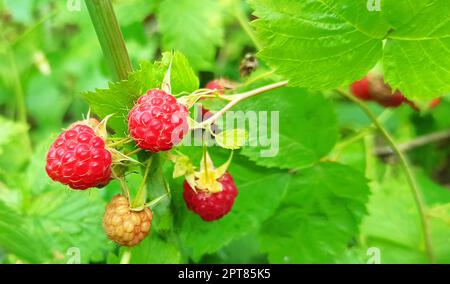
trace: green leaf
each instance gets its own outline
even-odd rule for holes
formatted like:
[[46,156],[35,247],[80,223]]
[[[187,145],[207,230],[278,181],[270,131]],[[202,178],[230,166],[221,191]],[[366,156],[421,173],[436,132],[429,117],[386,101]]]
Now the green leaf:
[[[370,68],[374,66],[382,53],[382,42],[361,31],[350,22],[335,13],[324,1],[308,0],[303,1],[287,0],[252,0],[251,4],[255,10],[255,15],[259,18],[252,23],[256,29],[258,37],[262,40],[265,47],[258,55],[281,74],[290,80],[290,85],[319,89],[334,88],[358,79],[364,76]],[[351,7],[355,1],[347,1]],[[360,10],[357,15],[363,15]],[[375,25],[378,29],[383,28]]]
[[[275,170],[262,169],[249,162],[241,157],[235,157],[229,169],[229,171],[233,176],[239,192],[232,210],[226,216],[219,220],[212,222],[205,222],[197,215],[191,211],[187,210],[186,206],[182,197],[182,185],[177,183],[173,187],[173,200],[176,210],[176,232],[179,236],[182,245],[194,261],[199,261],[202,255],[214,252],[227,244],[231,241],[242,237],[249,232],[256,230],[263,221],[272,215],[275,209],[281,200],[289,183],[290,178],[289,174],[280,172]],[[213,159],[217,158],[217,154],[212,154]]]
[[173,56],[171,77],[172,91],[174,95],[183,92],[191,92],[197,89],[199,84],[198,80],[185,57],[176,51],[173,55],[170,53],[164,53],[161,61],[157,61],[153,64],[146,62],[142,63],[140,69],[130,74],[128,80],[117,82],[109,82],[109,89],[98,89],[92,92],[84,93],[84,97],[91,107],[92,111],[102,118],[110,114],[115,114],[109,121],[109,126],[117,132],[121,134],[125,134],[127,130],[126,119],[129,111],[133,106],[136,100],[148,90],[154,88],[160,88],[166,71]]
[[450,24],[447,19],[450,12],[449,2],[445,0],[420,0],[411,5],[407,2],[401,1],[386,1],[385,6],[382,11],[384,16],[392,26],[393,31],[386,42],[383,61],[386,79],[394,88],[402,90],[406,95],[414,99],[430,99],[439,95],[449,92],[450,88],[447,82],[450,80]]
[[66,254],[69,249],[73,247],[80,249],[80,259],[82,263],[88,263],[91,261],[99,261],[103,259],[103,250],[111,248],[111,243],[107,239],[104,233],[101,222],[104,211],[105,203],[97,190],[92,189],[87,192],[74,192],[76,191],[64,192],[64,186],[55,185],[49,188],[47,192],[35,197],[31,206],[28,210],[27,224],[33,230],[33,234],[41,236],[47,240],[52,246],[52,251],[56,258],[51,262],[66,263]]
[[[406,1],[387,0],[382,2],[381,11],[369,11],[364,3],[351,0],[310,0],[304,1],[282,0],[252,0],[251,2],[259,19],[253,23],[259,37],[265,44],[259,56],[280,73],[290,80],[291,85],[318,89],[335,88],[347,84],[364,76],[375,64],[379,59],[383,60],[386,81],[395,89],[399,89],[408,97],[414,99],[428,99],[450,92],[450,87],[447,82],[450,81],[450,24],[447,19],[450,9],[447,0],[422,0],[412,5]],[[386,38],[386,43],[383,48],[383,42]]]
[[232,129],[228,130],[225,130],[219,133],[215,136],[215,140],[219,145],[220,147],[228,149],[239,149],[245,142],[248,138],[248,134],[246,130],[244,129]]
[[[242,102],[236,106],[236,110],[248,111],[249,117],[251,113],[256,113],[259,118],[256,125],[248,123],[249,137],[248,146],[242,148],[241,153],[260,165],[268,167],[276,167],[284,169],[300,168],[310,166],[318,161],[332,149],[338,137],[337,117],[331,104],[321,95],[310,93],[303,89],[293,88],[284,88],[259,95]],[[261,119],[266,114],[268,119]]]
[[0,246],[8,252],[15,255],[20,259],[32,263],[40,263],[46,260],[50,255],[50,250],[45,239],[32,233],[26,225],[24,218],[16,213],[1,202],[0,203]]
[[222,44],[224,31],[222,25],[222,16],[218,1],[210,0],[198,0],[194,1],[188,0],[178,0],[174,6],[174,1],[165,0],[161,2],[157,16],[164,50],[168,50],[172,49],[179,50],[185,54],[196,70],[208,70],[212,69],[214,60],[216,55],[216,48]]
[[261,234],[261,249],[269,253],[269,262],[274,263],[332,263],[344,253],[350,240],[357,235],[359,223],[366,212],[365,204],[368,199],[369,189],[363,174],[349,167],[334,163],[324,163],[301,171],[292,180],[285,197],[275,213],[262,227]]
[[181,262],[181,256],[180,252],[174,243],[160,238],[156,234],[152,234],[146,238],[137,246],[130,251],[131,255],[130,264],[176,264]]
[[[423,231],[417,208],[412,194],[403,174],[398,172],[399,168],[389,168],[382,181],[375,183],[372,187],[372,194],[368,207],[369,215],[364,218],[361,228],[361,234],[366,247],[376,247],[380,249],[382,263],[428,263],[425,249]],[[423,174],[418,171],[418,182],[423,193],[427,207],[431,209],[428,215],[431,231],[433,251],[439,263],[450,263],[450,251],[448,244],[450,233],[450,226],[445,221],[445,214],[435,215],[435,208],[450,205],[450,194],[448,190],[432,182]]]
[[122,26],[130,25],[136,23],[142,22],[146,19],[144,18],[149,15],[155,10],[157,2],[156,1],[136,0],[122,0],[115,4],[115,9],[117,16],[118,23]]

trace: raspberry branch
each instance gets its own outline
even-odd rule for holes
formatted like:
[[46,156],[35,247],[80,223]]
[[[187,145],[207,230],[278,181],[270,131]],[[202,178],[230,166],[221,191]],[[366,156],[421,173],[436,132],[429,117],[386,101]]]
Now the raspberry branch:
[[392,137],[378,120],[376,116],[364,102],[348,93],[338,89],[335,91],[337,92],[358,105],[366,114],[371,120],[374,126],[377,128],[398,158],[405,175],[415,201],[418,212],[421,220],[425,243],[425,247],[428,258],[431,263],[435,263],[435,261],[431,239],[431,233],[428,220],[426,213],[425,203],[423,199],[421,191],[418,185],[408,160],[396,143]]
[[200,123],[195,127],[201,128],[205,128],[213,123],[226,112],[243,100],[256,95],[272,90],[286,86],[288,83],[288,81],[282,81],[280,82],[264,86],[244,93],[227,96],[231,101],[226,105],[219,111],[209,118],[201,123]]

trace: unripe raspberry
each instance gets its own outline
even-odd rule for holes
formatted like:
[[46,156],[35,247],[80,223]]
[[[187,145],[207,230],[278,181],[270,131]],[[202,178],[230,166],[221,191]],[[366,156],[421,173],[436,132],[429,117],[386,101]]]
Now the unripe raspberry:
[[213,221],[221,218],[227,214],[231,210],[238,192],[234,182],[230,174],[227,172],[217,180],[222,186],[222,190],[219,192],[212,193],[208,191],[196,188],[196,193],[186,180],[184,183],[184,189],[183,196],[188,209],[191,210],[200,216],[204,221]]
[[105,147],[105,143],[104,139],[97,135],[92,127],[86,124],[80,123],[71,125],[68,129],[61,133],[51,146],[47,154],[46,165],[46,172],[50,178],[63,184],[67,185],[73,189],[83,190],[92,187],[103,187],[111,180],[111,168],[112,158],[111,154]]
[[141,211],[131,211],[128,199],[122,195],[115,195],[106,208],[103,220],[103,225],[105,232],[109,239],[123,246],[127,246],[131,247],[140,243],[149,233],[153,216],[152,211],[148,208],[146,208]]
[[436,107],[441,103],[442,99],[443,98],[439,97],[434,99],[429,103],[429,109],[432,109]]
[[128,118],[128,126],[130,134],[140,148],[154,152],[170,150],[173,146],[179,143],[187,132],[189,128],[187,120],[188,114],[187,108],[183,105],[178,103],[175,97],[161,90],[153,89],[148,92],[140,98],[129,113]]

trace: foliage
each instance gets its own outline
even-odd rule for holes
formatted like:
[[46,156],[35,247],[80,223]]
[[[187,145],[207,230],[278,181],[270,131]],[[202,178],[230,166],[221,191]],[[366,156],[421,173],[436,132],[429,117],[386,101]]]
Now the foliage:
[[[172,1],[120,0],[113,2],[134,70],[126,80],[113,83],[85,5],[78,11],[70,11],[63,1],[32,0],[28,1],[0,1],[0,197],[0,263],[65,263],[70,261],[70,248],[80,249],[81,263],[367,263],[369,248],[380,249],[382,263],[429,263],[421,217],[399,161],[392,155],[373,155],[374,151],[387,146],[364,112],[355,104],[337,95],[332,89],[346,90],[349,84],[370,72],[381,73],[390,85],[418,104],[442,95],[442,102],[435,108],[417,112],[407,105],[391,110],[369,102],[368,106],[397,142],[407,142],[437,131],[449,131],[450,51],[450,7],[446,0],[421,0],[410,6],[407,1],[383,0],[381,11],[369,11],[364,3],[351,0],[226,0]],[[49,180],[44,171],[46,151],[58,132],[90,111],[101,118],[114,114],[107,124],[116,139],[127,135],[127,114],[137,99],[149,89],[161,87],[170,65],[172,93],[178,98],[191,94],[214,78],[224,77],[236,82],[237,88],[224,94],[241,93],[287,79],[290,85],[240,101],[232,110],[266,112],[269,127],[252,136],[252,125],[234,131],[224,130],[215,137],[219,145],[207,149],[217,166],[227,161],[231,148],[235,153],[229,169],[240,192],[232,210],[226,217],[214,222],[205,222],[186,208],[182,195],[183,177],[173,178],[174,167],[166,154],[154,154],[146,188],[150,200],[168,194],[152,207],[154,218],[151,234],[135,248],[119,248],[105,238],[101,225],[105,204],[120,191],[120,182],[112,181],[106,188],[72,191]],[[429,222],[432,247],[436,263],[450,263],[450,194],[449,189],[450,155],[448,138],[411,149],[407,154],[425,202],[425,217]],[[258,54],[259,68],[247,78],[240,75],[239,65],[247,52]],[[194,166],[199,164],[203,148],[180,145],[175,150],[191,158]],[[142,180],[139,170],[134,168],[126,180],[134,196]],[[275,155],[270,155],[273,144],[260,145],[261,136],[269,140],[276,132],[280,136]],[[218,111],[225,103],[212,98],[201,102],[210,110]]]

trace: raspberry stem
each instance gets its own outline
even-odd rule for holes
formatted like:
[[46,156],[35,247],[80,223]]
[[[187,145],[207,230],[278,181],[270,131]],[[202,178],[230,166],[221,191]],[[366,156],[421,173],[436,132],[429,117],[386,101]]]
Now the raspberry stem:
[[114,147],[129,143],[133,141],[131,138],[127,137],[125,138],[124,138],[116,142],[111,143],[106,146],[110,147]]
[[236,94],[228,96],[232,100],[228,104],[208,119],[198,124],[198,128],[204,128],[209,125],[213,123],[221,116],[241,101],[248,98],[265,92],[286,86],[288,83],[288,81],[282,81],[280,82],[271,84],[246,92],[240,94]]
[[104,54],[109,68],[113,75],[115,80],[124,80],[128,78],[128,73],[132,72],[132,67],[121,31],[115,15],[111,0],[86,0],[86,5]]
[[420,189],[415,177],[411,166],[407,158],[391,136],[366,104],[350,94],[344,91],[337,89],[336,92],[337,92],[358,105],[366,114],[371,120],[375,127],[377,128],[398,158],[405,175],[415,201],[418,212],[421,220],[425,243],[426,254],[431,263],[435,263],[435,260],[432,246],[431,233],[426,213],[426,206]]
[[131,207],[135,209],[137,208],[141,208],[145,203],[146,197],[146,192],[147,194],[146,187],[147,179],[149,174],[153,159],[153,156],[149,156],[151,157],[147,160],[147,162],[144,174],[143,179],[134,199]]

